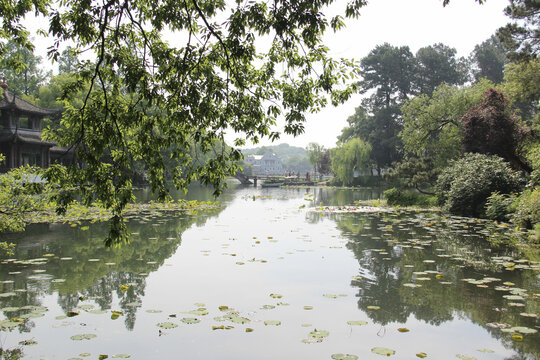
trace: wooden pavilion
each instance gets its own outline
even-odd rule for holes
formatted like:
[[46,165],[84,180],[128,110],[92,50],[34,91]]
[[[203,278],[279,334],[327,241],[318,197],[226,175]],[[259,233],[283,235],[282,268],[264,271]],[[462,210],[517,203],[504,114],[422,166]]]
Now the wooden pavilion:
[[[28,102],[8,91],[8,87],[4,79],[2,84],[0,84],[2,95],[0,95],[0,153],[5,154],[5,161],[0,164],[0,172],[5,172],[11,169],[26,165],[30,165],[45,168],[49,167],[51,163],[60,160],[67,153],[66,149],[55,146],[54,142],[42,140],[42,122],[44,118],[52,118],[60,116],[61,110],[46,109],[34,105]],[[71,160],[66,158],[63,162]]]

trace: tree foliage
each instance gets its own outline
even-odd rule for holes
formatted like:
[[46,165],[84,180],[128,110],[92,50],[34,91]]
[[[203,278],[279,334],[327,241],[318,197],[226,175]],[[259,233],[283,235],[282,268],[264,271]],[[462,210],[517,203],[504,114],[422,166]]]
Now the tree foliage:
[[313,143],[309,143],[306,149],[308,154],[308,159],[310,163],[313,167],[316,173],[322,174],[323,166],[323,162],[325,154],[327,151],[324,146],[317,143],[311,142]]
[[430,190],[435,184],[440,173],[440,168],[435,167],[432,158],[406,157],[400,162],[394,164],[387,174],[384,176],[391,179],[399,179],[403,181],[403,187],[416,189],[418,192],[426,194],[433,195]]
[[331,150],[331,167],[334,174],[341,183],[345,185],[350,185],[353,183],[355,171],[361,171],[367,169],[370,161],[370,154],[372,150],[370,144],[358,138],[353,138],[346,142]]
[[403,118],[403,129],[400,135],[406,152],[415,156],[432,158],[436,167],[444,167],[449,160],[457,158],[461,154],[462,130],[462,118],[472,105],[480,103],[486,91],[494,85],[485,79],[471,86],[459,87],[443,84],[436,89],[431,98],[426,95],[420,95],[406,102],[402,108]]
[[[161,199],[167,196],[168,188],[164,180],[168,174],[177,188],[185,188],[189,182],[196,180],[214,186],[219,194],[225,176],[236,172],[240,151],[223,145],[220,152],[203,164],[195,165],[187,148],[197,143],[203,151],[211,151],[216,141],[222,142],[225,130],[237,133],[236,146],[244,145],[245,140],[258,141],[262,136],[277,139],[279,134],[270,130],[279,117],[285,118],[284,132],[295,135],[302,132],[306,113],[316,111],[329,102],[336,104],[348,99],[357,85],[344,83],[356,74],[355,62],[331,59],[322,41],[325,31],[342,29],[345,18],[357,17],[364,1],[354,0],[347,3],[342,14],[330,17],[322,12],[335,1],[281,0],[274,1],[226,2],[222,0],[193,0],[151,3],[146,0],[110,1],[102,3],[90,1],[67,1],[61,6],[42,0],[20,3],[13,0],[1,5],[4,14],[2,37],[15,37],[19,43],[30,46],[19,20],[27,13],[34,10],[47,16],[49,21],[48,35],[56,41],[48,54],[58,61],[62,44],[70,40],[76,54],[91,48],[96,59],[82,62],[76,80],[69,85],[69,93],[87,88],[84,105],[80,108],[66,106],[60,129],[49,138],[76,150],[77,161],[86,165],[65,169],[53,165],[47,173],[48,180],[77,190],[86,202],[96,198],[114,210],[110,242],[123,234],[121,210],[132,198],[131,172],[135,160],[146,164],[152,189]],[[177,149],[169,154],[179,165],[173,169],[166,168],[162,151],[174,145]],[[76,194],[66,192],[56,200],[65,207]]]
[[495,35],[478,45],[476,45],[471,55],[471,60],[475,66],[473,69],[473,73],[476,81],[485,78],[496,84],[497,84],[503,81],[505,67],[508,62],[505,51],[502,44]]
[[44,72],[41,66],[42,57],[34,55],[33,51],[20,45],[14,40],[10,40],[4,45],[4,49],[7,53],[2,57],[0,57],[0,73],[5,78],[11,92],[18,95],[36,95],[40,86],[44,85],[46,80],[51,74]]
[[505,14],[515,21],[497,30],[497,35],[509,53],[510,59],[516,61],[525,61],[537,58],[540,51],[540,3],[535,0],[510,0],[510,4],[504,10]]
[[363,92],[373,91],[369,101],[372,109],[386,108],[398,104],[402,101],[407,98],[411,91],[411,85],[414,73],[414,58],[408,46],[396,47],[385,43],[375,47],[368,55],[361,60],[361,70],[360,74],[362,78],[360,85]]
[[519,154],[520,147],[524,139],[529,133],[515,116],[509,107],[509,102],[502,92],[494,89],[489,89],[485,94],[481,103],[472,106],[462,118],[463,124],[463,137],[462,142],[464,152],[479,153],[500,156],[511,164],[515,169],[530,172],[532,168],[520,159]]
[[499,157],[482,154],[474,154],[470,153],[459,159],[451,162],[448,168],[439,176],[435,189],[439,202],[443,205],[445,210],[457,215],[480,217],[484,214],[486,201],[491,194],[495,192],[502,194],[508,194],[518,191],[521,187],[519,174],[510,168],[509,164]]
[[415,75],[413,79],[417,93],[423,94],[431,96],[436,87],[443,83],[450,85],[462,85],[467,79],[467,67],[465,59],[456,59],[457,50],[440,43],[434,45],[421,48],[418,50],[415,57],[416,63]]
[[540,124],[539,114],[540,104],[540,60],[539,58],[525,62],[508,64],[505,69],[504,80],[502,87],[505,93],[509,96],[516,106],[523,121],[529,123]]

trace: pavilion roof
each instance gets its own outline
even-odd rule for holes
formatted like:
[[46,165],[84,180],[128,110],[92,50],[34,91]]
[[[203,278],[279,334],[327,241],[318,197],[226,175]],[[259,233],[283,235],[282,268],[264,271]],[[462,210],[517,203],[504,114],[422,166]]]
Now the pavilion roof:
[[59,109],[48,109],[44,108],[34,105],[27,101],[15,95],[8,90],[4,90],[3,96],[0,96],[0,109],[17,109],[25,113],[29,113],[35,115],[47,116],[56,115],[62,111]]

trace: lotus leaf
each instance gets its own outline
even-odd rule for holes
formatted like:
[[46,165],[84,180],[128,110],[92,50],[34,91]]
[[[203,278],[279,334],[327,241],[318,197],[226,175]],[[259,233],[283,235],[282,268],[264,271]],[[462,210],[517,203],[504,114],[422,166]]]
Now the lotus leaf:
[[32,345],[36,345],[38,344],[37,341],[33,340],[23,340],[25,341],[20,341],[19,344],[25,346]]
[[358,356],[349,354],[344,354],[338,353],[340,354],[335,354],[331,355],[331,358],[335,360],[357,360],[358,358]]
[[379,355],[388,356],[394,355],[396,353],[395,350],[390,349],[382,347],[375,347],[371,349],[371,352]]
[[73,340],[89,340],[94,338],[97,336],[94,334],[81,334],[77,335],[74,335],[70,337]]
[[354,321],[347,321],[347,324],[352,325],[366,325],[369,323],[366,321],[361,320],[358,320]]
[[267,325],[277,326],[281,325],[281,321],[272,320],[271,320],[264,321],[264,324]]
[[200,320],[196,318],[182,318],[180,321],[184,322],[182,323],[191,324],[195,324],[200,322]]
[[158,323],[157,326],[166,329],[170,329],[178,327],[178,325],[174,323],[170,322],[161,322],[163,323]]
[[459,354],[455,356],[458,358],[464,360],[478,360],[475,357]]

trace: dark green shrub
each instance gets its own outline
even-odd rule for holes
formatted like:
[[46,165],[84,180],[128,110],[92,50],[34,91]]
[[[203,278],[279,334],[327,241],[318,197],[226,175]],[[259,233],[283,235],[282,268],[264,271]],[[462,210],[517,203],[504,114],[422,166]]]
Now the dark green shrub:
[[517,197],[513,204],[515,210],[512,216],[512,221],[516,224],[527,228],[531,228],[540,222],[540,189],[538,188],[532,190],[527,190],[522,193],[519,197]]
[[463,158],[451,162],[449,167],[447,167],[439,177],[436,184],[435,189],[439,204],[443,205],[444,209],[455,215],[479,217],[483,216],[487,198],[493,193],[508,194],[519,191],[521,186],[519,174],[511,169],[508,163],[501,158],[482,154],[466,154]]
[[513,212],[512,205],[515,199],[515,196],[502,194],[495,192],[488,197],[486,201],[485,214],[486,218],[499,221],[508,221],[510,218],[510,214]]
[[387,201],[388,205],[393,206],[399,205],[400,206],[432,206],[436,205],[436,198],[433,196],[424,195],[412,190],[407,190],[392,188],[383,192],[383,196]]

